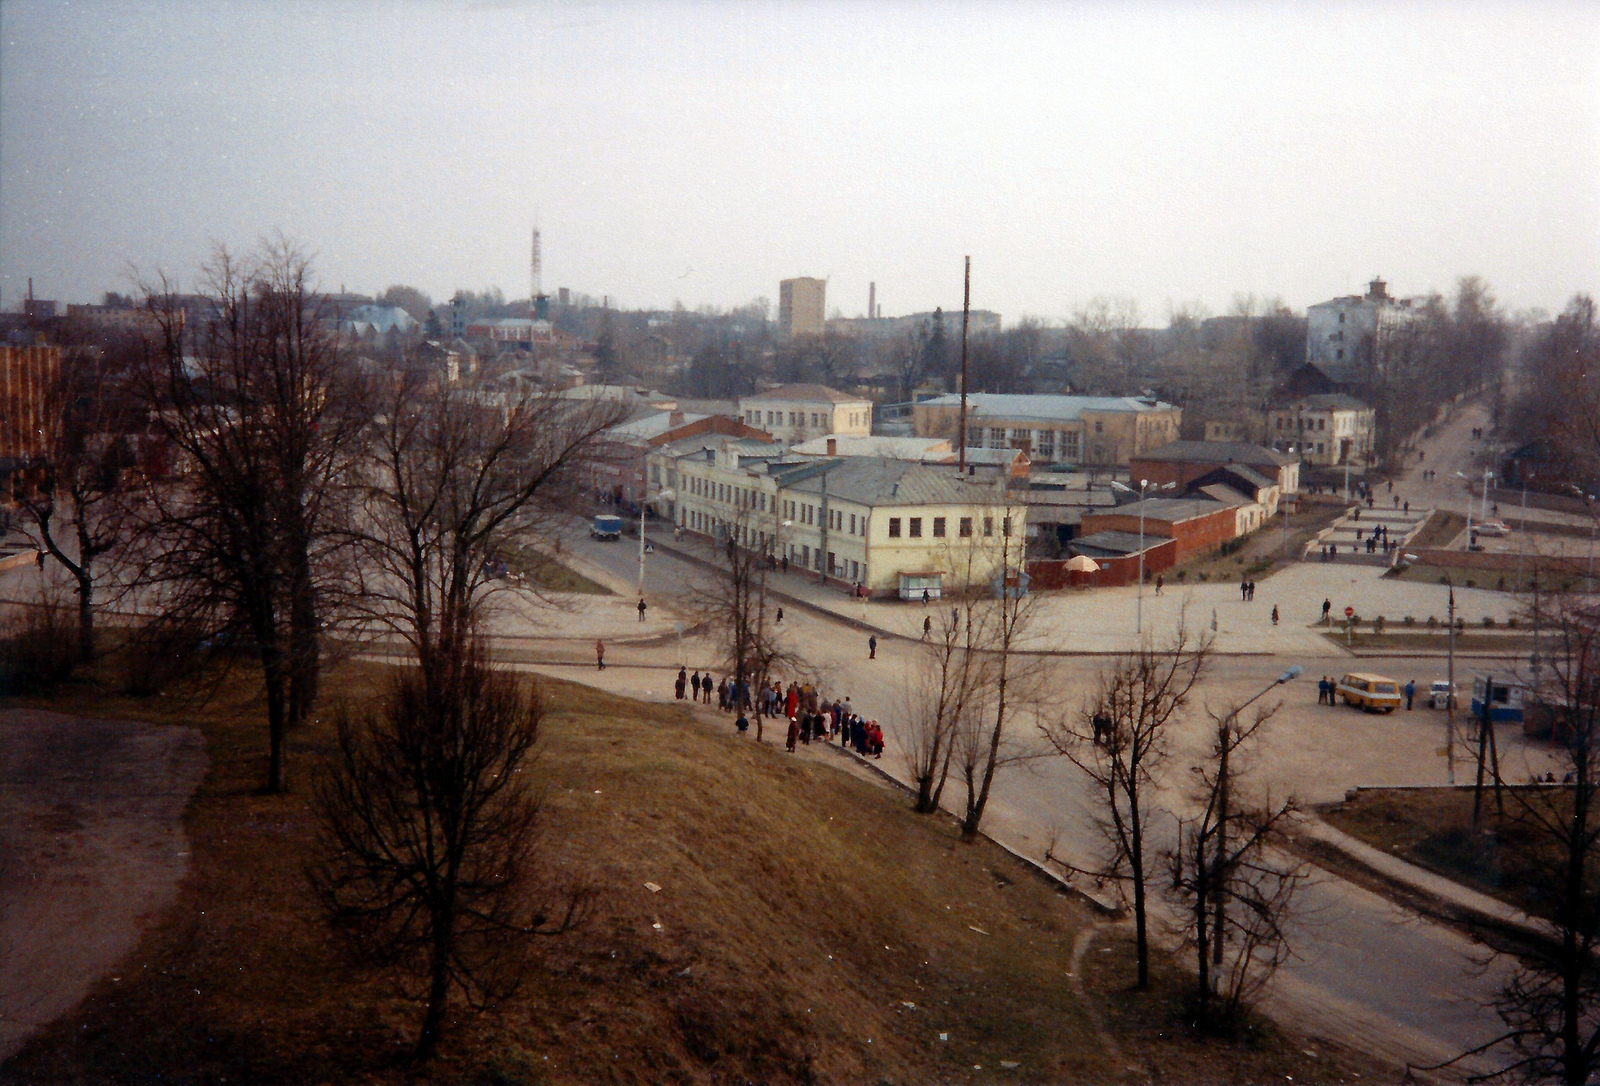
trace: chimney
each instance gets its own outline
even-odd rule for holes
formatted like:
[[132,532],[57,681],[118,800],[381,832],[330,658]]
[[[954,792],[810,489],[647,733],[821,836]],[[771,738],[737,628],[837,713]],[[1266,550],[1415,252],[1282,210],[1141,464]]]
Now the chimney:
[[867,317],[872,318],[876,316],[876,303],[875,298],[876,286],[874,281],[869,284],[869,303],[867,313]]
[[828,456],[837,456],[837,439],[833,437],[829,437],[826,441],[826,452]]

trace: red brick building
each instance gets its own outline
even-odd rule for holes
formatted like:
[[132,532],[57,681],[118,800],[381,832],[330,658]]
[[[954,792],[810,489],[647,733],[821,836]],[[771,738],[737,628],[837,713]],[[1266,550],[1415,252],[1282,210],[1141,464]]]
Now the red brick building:
[[27,467],[45,456],[47,448],[51,390],[60,374],[61,352],[59,347],[0,347],[0,502],[11,501],[14,482],[23,478]]
[[1082,535],[1111,531],[1138,535],[1140,528],[1142,507],[1144,535],[1174,539],[1176,545],[1174,562],[1182,562],[1195,555],[1208,552],[1236,536],[1237,518],[1234,507],[1214,501],[1190,498],[1172,499],[1152,498],[1103,512],[1085,513],[1082,519]]
[[1214,441],[1176,441],[1141,454],[1130,461],[1130,478],[1134,484],[1143,479],[1156,486],[1173,483],[1181,490],[1200,477],[1225,466],[1240,465],[1252,469],[1278,485],[1280,494],[1293,494],[1299,489],[1299,462],[1296,457],[1246,442]]
[[741,439],[772,442],[772,435],[728,416],[693,414],[677,411],[663,411],[630,420],[606,431],[599,440],[595,465],[595,487],[624,502],[637,503],[647,498],[652,488],[660,488],[661,480],[646,480],[646,458],[651,449],[687,438],[709,434],[719,434]]

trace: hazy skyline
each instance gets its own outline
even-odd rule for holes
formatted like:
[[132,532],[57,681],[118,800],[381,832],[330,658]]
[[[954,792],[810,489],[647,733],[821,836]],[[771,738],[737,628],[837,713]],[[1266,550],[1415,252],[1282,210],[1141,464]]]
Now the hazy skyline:
[[129,266],[190,281],[215,240],[240,249],[279,229],[314,253],[323,287],[375,292],[405,282],[444,300],[458,287],[527,296],[528,233],[536,210],[544,237],[544,286],[608,295],[629,308],[776,301],[780,278],[828,277],[828,306],[862,314],[871,280],[888,316],[960,304],[962,255],[974,258],[973,306],[1058,320],[1097,294],[1134,297],[1147,324],[1186,304],[1226,313],[1235,295],[1278,296],[1295,308],[1360,289],[1377,273],[1398,293],[1449,292],[1460,275],[1482,274],[1509,308],[1559,309],[1575,291],[1600,292],[1600,4],[1039,4],[115,3],[6,0],[0,6],[0,304],[12,308],[32,275],[39,296],[85,302],[130,286]]

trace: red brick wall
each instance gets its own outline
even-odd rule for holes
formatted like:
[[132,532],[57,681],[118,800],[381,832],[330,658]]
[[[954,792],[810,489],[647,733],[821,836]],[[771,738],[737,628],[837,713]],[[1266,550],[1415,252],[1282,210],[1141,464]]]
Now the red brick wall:
[[[1091,573],[1068,571],[1065,560],[1042,560],[1029,562],[1027,566],[1031,589],[1048,590],[1070,587],[1112,587],[1136,584],[1138,577],[1138,555],[1116,558],[1094,558],[1100,569]],[[1170,539],[1152,541],[1145,555],[1145,570],[1150,577],[1172,567],[1176,562],[1177,542]]]
[[[1232,507],[1219,506],[1218,510],[1175,523],[1171,523],[1144,518],[1144,531],[1147,538],[1153,535],[1171,538],[1176,541],[1176,562],[1182,562],[1195,555],[1205,553],[1236,536],[1236,513]],[[1136,514],[1116,513],[1096,513],[1083,516],[1080,535],[1088,535],[1102,531],[1118,531],[1136,534],[1140,531],[1140,519]]]

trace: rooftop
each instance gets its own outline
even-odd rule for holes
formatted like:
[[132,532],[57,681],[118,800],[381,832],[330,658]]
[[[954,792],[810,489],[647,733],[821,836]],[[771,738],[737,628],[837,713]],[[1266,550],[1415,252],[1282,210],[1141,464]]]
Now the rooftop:
[[[1115,412],[1140,413],[1158,410],[1176,410],[1173,405],[1154,399],[1135,397],[1103,397],[1052,395],[989,394],[980,393],[967,396],[969,414],[994,418],[1054,422],[1079,420],[1085,412]],[[918,402],[917,406],[944,407],[959,407],[959,394],[947,394]]]
[[[873,456],[915,461],[948,459],[954,456],[948,439],[837,434],[812,439],[793,446],[791,452],[807,456]],[[830,441],[835,443],[832,453],[827,447]]]
[[[888,458],[855,457],[837,460],[826,472],[828,494],[832,497],[874,506],[941,504],[964,504],[1001,505],[1005,500],[991,482],[972,482],[954,474],[949,468],[937,468]],[[792,489],[805,493],[820,493],[822,471],[813,476],[794,483]]]
[[1297,407],[1312,410],[1367,410],[1370,406],[1353,396],[1342,393],[1311,394],[1278,405],[1279,410]]
[[819,384],[790,384],[758,392],[752,395],[741,397],[741,402],[765,401],[849,403],[871,403],[863,397],[850,395]]
[[973,447],[965,448],[965,458],[968,464],[1007,466],[1014,464],[1020,458],[1027,460],[1026,454],[1020,449],[996,449]]
[[622,441],[646,441],[658,437],[672,430],[711,417],[707,415],[664,411],[657,411],[610,428],[603,434],[606,439]]
[[[1139,553],[1141,546],[1139,534],[1117,531],[1103,531],[1075,538],[1067,545],[1076,552],[1091,557],[1133,555]],[[1142,545],[1145,551],[1170,543],[1169,538],[1146,536]]]
[[1270,465],[1274,468],[1295,463],[1297,458],[1254,444],[1243,442],[1180,440],[1140,454],[1135,459],[1160,462],[1213,463],[1238,463],[1248,465]]
[[1215,513],[1228,507],[1218,502],[1207,498],[1186,497],[1182,498],[1147,498],[1143,502],[1135,501],[1110,511],[1117,515],[1138,517],[1142,509],[1145,520],[1166,523],[1176,523]]

